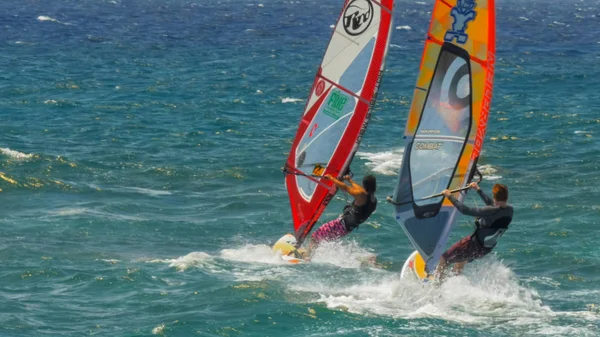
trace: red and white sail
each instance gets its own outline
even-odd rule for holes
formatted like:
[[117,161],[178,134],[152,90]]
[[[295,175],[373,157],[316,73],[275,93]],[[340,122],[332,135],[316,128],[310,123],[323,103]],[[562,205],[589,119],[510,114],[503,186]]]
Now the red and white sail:
[[322,62],[315,78],[306,107],[285,166],[287,174],[285,179],[291,205],[294,228],[297,240],[302,243],[337,190],[330,180],[310,176],[322,176],[328,174],[339,178],[347,170],[365,132],[381,77],[392,31],[392,16],[394,0],[347,0],[344,5]]

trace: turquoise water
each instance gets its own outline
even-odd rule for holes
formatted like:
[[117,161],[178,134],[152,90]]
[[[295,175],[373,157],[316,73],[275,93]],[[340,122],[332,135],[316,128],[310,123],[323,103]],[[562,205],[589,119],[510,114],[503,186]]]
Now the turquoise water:
[[[339,1],[148,0],[116,1],[95,0],[39,2],[7,0],[0,3],[2,30],[0,101],[0,181],[2,208],[0,215],[0,335],[5,336],[424,336],[600,336],[600,253],[598,249],[600,144],[599,1],[498,1],[497,70],[493,105],[482,158],[485,189],[497,182],[508,184],[517,215],[493,255],[468,267],[464,277],[452,278],[437,290],[399,281],[399,270],[412,248],[392,216],[392,207],[382,202],[370,220],[344,241],[319,248],[312,264],[293,266],[281,264],[270,252],[270,244],[291,230],[289,205],[281,171],[315,73],[341,6]],[[402,136],[432,5],[428,2],[398,1],[387,67],[373,117],[352,168],[356,175],[377,174],[379,200],[392,193],[402,154]],[[324,213],[323,222],[336,217],[346,201],[340,193]],[[455,240],[471,232],[471,219],[461,216],[450,240]],[[362,267],[356,257],[375,252],[385,268]]]

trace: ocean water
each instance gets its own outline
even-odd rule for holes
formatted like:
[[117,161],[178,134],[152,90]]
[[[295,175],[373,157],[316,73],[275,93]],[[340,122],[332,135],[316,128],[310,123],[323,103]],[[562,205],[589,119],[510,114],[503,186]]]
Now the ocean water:
[[[0,336],[538,336],[600,336],[600,173],[600,13],[598,0],[498,0],[497,68],[493,104],[482,157],[485,190],[497,182],[508,184],[517,215],[493,255],[468,266],[464,276],[452,278],[438,290],[399,280],[399,270],[412,249],[384,200],[393,190],[402,155],[402,135],[433,3],[398,0],[388,63],[373,117],[352,168],[356,175],[377,174],[380,205],[371,219],[345,240],[319,248],[313,264],[284,265],[269,250],[274,241],[291,230],[290,211],[281,171],[313,79],[341,6],[341,1],[205,0],[5,0],[0,3],[1,42],[0,129]],[[321,218],[324,222],[337,216],[346,201],[340,193]],[[472,219],[460,216],[451,241],[470,233]],[[357,258],[376,253],[383,268],[364,267]]]

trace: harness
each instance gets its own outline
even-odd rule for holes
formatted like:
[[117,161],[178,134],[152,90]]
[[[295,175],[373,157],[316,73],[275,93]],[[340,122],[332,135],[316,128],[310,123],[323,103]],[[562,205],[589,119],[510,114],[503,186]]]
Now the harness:
[[498,240],[504,233],[508,228],[513,218],[509,216],[505,216],[497,219],[493,222],[491,226],[487,227],[481,227],[480,218],[477,218],[475,221],[476,230],[471,236],[471,240],[475,241],[478,244],[482,247],[487,248],[494,248]]
[[357,228],[362,223],[367,220],[370,215],[375,211],[377,204],[377,199],[371,194],[367,194],[367,202],[365,205],[357,206],[353,203],[344,207],[343,213],[340,218],[346,228],[346,230],[351,231]]

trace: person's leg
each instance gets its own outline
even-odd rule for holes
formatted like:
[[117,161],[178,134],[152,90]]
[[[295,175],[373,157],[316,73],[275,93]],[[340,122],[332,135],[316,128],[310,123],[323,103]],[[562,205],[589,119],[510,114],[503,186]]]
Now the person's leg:
[[482,247],[478,244],[472,240],[469,240],[465,247],[463,257],[467,259],[463,261],[455,263],[453,267],[453,271],[456,275],[460,275],[467,264],[468,263],[481,258],[490,253],[492,249]]
[[303,253],[302,255],[302,259],[309,260],[310,260],[311,257],[314,249],[317,245],[316,241],[312,238],[311,239],[307,248]]
[[458,262],[454,264],[452,270],[454,274],[459,275],[463,272],[462,271],[467,263],[469,262],[467,261],[461,261],[463,262]]
[[331,221],[323,225],[314,232],[311,237],[311,241],[307,250],[307,256],[310,257],[314,253],[314,249],[323,241],[333,241],[338,239],[348,234],[349,233],[346,229],[344,225],[339,218]]
[[492,251],[492,249],[486,248],[480,246],[476,243],[470,240],[469,245],[469,259],[465,261],[458,263],[454,264],[453,270],[456,275],[460,275],[467,264],[468,263],[478,259],[481,259]]
[[449,265],[468,261],[470,236],[467,236],[457,242],[441,256],[436,269],[435,276],[441,284],[446,275],[446,270]]
[[445,255],[449,252],[448,251],[441,256],[436,269],[434,273],[435,277],[439,279],[442,279],[448,265],[446,258],[443,256]]

